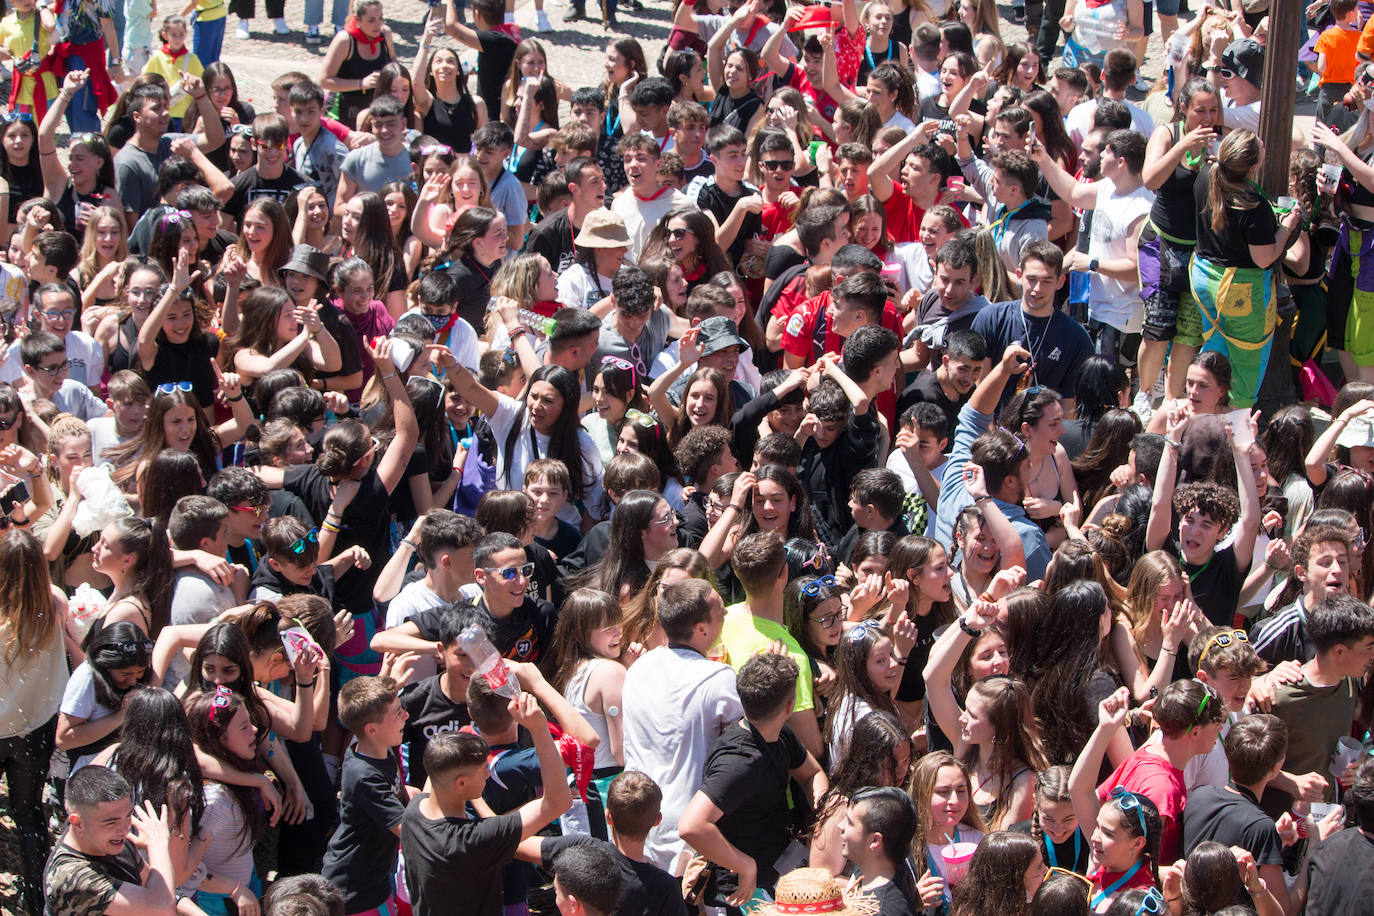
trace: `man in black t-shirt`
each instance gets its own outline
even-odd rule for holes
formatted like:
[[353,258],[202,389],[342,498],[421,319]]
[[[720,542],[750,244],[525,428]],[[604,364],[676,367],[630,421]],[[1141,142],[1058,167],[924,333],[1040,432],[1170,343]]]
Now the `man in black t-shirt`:
[[526,241],[525,251],[543,255],[555,273],[561,274],[573,265],[576,255],[575,238],[588,214],[604,207],[606,192],[606,180],[602,169],[591,158],[578,157],[567,164],[565,171],[572,200],[568,207],[540,221],[530,233]]
[[258,115],[253,124],[252,141],[257,154],[256,165],[233,177],[234,191],[224,208],[224,212],[241,222],[244,209],[255,200],[266,197],[283,204],[307,183],[293,168],[287,165],[289,127],[282,116],[274,112]]
[[427,745],[439,735],[456,732],[471,723],[467,702],[467,687],[476,668],[458,644],[458,635],[468,626],[475,623],[487,630],[490,639],[491,622],[488,616],[470,605],[456,605],[418,613],[437,619],[438,633],[437,641],[442,647],[443,672],[403,689],[401,700],[408,717],[403,733],[403,758],[406,763],[407,783],[422,788],[428,776],[423,761]]
[[477,78],[478,93],[486,104],[487,118],[491,122],[501,117],[501,103],[503,90],[517,46],[517,41],[502,29],[505,15],[504,0],[472,0],[474,27],[458,20],[454,3],[446,3],[446,30],[451,37],[480,52],[480,64]]
[[789,656],[760,653],[747,661],[737,674],[737,688],[745,718],[728,726],[717,740],[706,761],[701,785],[678,820],[681,838],[713,864],[705,898],[709,905],[742,907],[758,887],[772,891],[779,875],[775,867],[790,845],[787,796],[790,779],[798,782],[815,803],[828,785],[823,770],[786,723],[794,707],[798,666]]
[[[1208,620],[1219,626],[1233,626],[1242,585],[1251,565],[1254,546],[1260,527],[1261,509],[1253,473],[1249,473],[1249,445],[1242,447],[1236,437],[1229,436],[1239,483],[1239,500],[1235,491],[1213,482],[1190,482],[1176,489],[1179,453],[1190,419],[1189,415],[1170,416],[1146,533],[1146,550],[1161,550],[1172,535],[1174,514],[1179,518],[1176,535],[1182,571],[1189,580],[1193,598]],[[1236,530],[1231,544],[1220,550],[1216,546],[1234,526]]]
[[687,912],[678,879],[647,861],[644,854],[644,846],[650,829],[661,820],[662,791],[650,777],[641,772],[630,770],[616,776],[605,793],[606,819],[609,826],[611,842],[580,834],[570,834],[559,837],[533,837],[520,843],[516,858],[538,864],[546,871],[552,870],[561,853],[574,846],[595,846],[606,850],[621,876],[617,904],[608,911],[612,916],[638,916],[643,913],[658,916],[686,916]]
[[948,419],[948,429],[957,429],[959,409],[967,402],[983,373],[987,347],[981,335],[970,329],[955,330],[946,338],[944,351],[937,366],[922,371],[900,396],[897,407],[899,414],[904,414],[907,408],[916,403],[930,403],[939,407]]
[[515,536],[500,532],[486,535],[474,548],[474,576],[484,595],[473,604],[489,613],[495,624],[493,644],[504,657],[516,661],[548,665],[552,656],[552,639],[558,612],[551,603],[527,594],[534,564],[529,563],[523,546]]

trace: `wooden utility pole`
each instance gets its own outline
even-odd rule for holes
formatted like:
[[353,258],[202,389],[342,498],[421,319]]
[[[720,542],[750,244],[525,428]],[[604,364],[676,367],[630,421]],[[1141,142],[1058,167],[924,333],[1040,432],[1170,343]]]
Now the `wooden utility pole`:
[[1301,35],[1299,27],[1304,11],[1303,0],[1271,0],[1263,82],[1261,89],[1261,113],[1259,134],[1264,146],[1264,162],[1259,181],[1271,200],[1288,192],[1289,174],[1296,95],[1295,82]]

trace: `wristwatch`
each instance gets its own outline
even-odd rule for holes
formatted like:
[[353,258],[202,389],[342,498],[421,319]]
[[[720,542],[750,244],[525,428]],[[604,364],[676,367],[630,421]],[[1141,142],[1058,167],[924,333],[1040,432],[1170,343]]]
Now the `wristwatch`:
[[1090,272],[1097,272],[1099,268],[1100,259],[1094,258],[1090,260],[1088,267]]

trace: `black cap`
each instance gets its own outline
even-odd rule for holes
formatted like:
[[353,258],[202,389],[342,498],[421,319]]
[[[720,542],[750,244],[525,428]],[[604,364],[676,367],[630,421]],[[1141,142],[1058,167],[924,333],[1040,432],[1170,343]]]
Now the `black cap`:
[[300,244],[293,247],[289,260],[281,267],[282,271],[292,271],[316,278],[322,282],[327,282],[327,273],[330,259],[326,253],[306,244]]
[[1229,44],[1222,54],[1222,62],[1225,67],[1232,70],[1240,77],[1249,82],[1257,88],[1261,87],[1264,65],[1264,47],[1253,38],[1241,38]]
[[730,346],[738,346],[742,350],[748,347],[747,342],[739,335],[736,324],[733,320],[723,316],[713,316],[702,321],[699,326],[698,343],[704,357]]

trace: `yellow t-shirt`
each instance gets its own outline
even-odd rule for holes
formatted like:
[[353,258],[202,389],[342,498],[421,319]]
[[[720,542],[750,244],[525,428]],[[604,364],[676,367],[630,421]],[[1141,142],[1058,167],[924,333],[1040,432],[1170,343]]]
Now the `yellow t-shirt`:
[[743,602],[727,607],[721,637],[726,653],[724,661],[737,671],[756,653],[769,650],[776,641],[782,641],[788,654],[799,667],[794,711],[803,711],[815,708],[810,661],[801,647],[785,626],[774,621],[754,616]]
[[[0,19],[0,42],[16,60],[29,53],[33,47],[35,26],[39,22],[36,12],[21,20],[14,11]],[[16,99],[17,105],[32,106],[34,102],[34,89],[35,83],[33,79],[22,79]],[[52,72],[45,72],[41,75],[49,103],[56,97],[58,90],[56,78]],[[39,61],[51,51],[51,45],[48,33],[40,30],[38,49]],[[20,78],[20,74],[14,70],[14,78]]]
[[[174,62],[171,57],[159,48],[150,57],[143,69],[143,73],[158,73],[166,79],[169,86],[175,87],[182,77],[183,72],[199,77],[203,74],[203,66],[194,53],[188,50],[184,57]],[[170,106],[170,115],[175,118],[183,118],[193,101],[187,92]]]
[[210,22],[225,18],[227,14],[225,0],[198,0],[195,13],[196,20],[200,22]]

